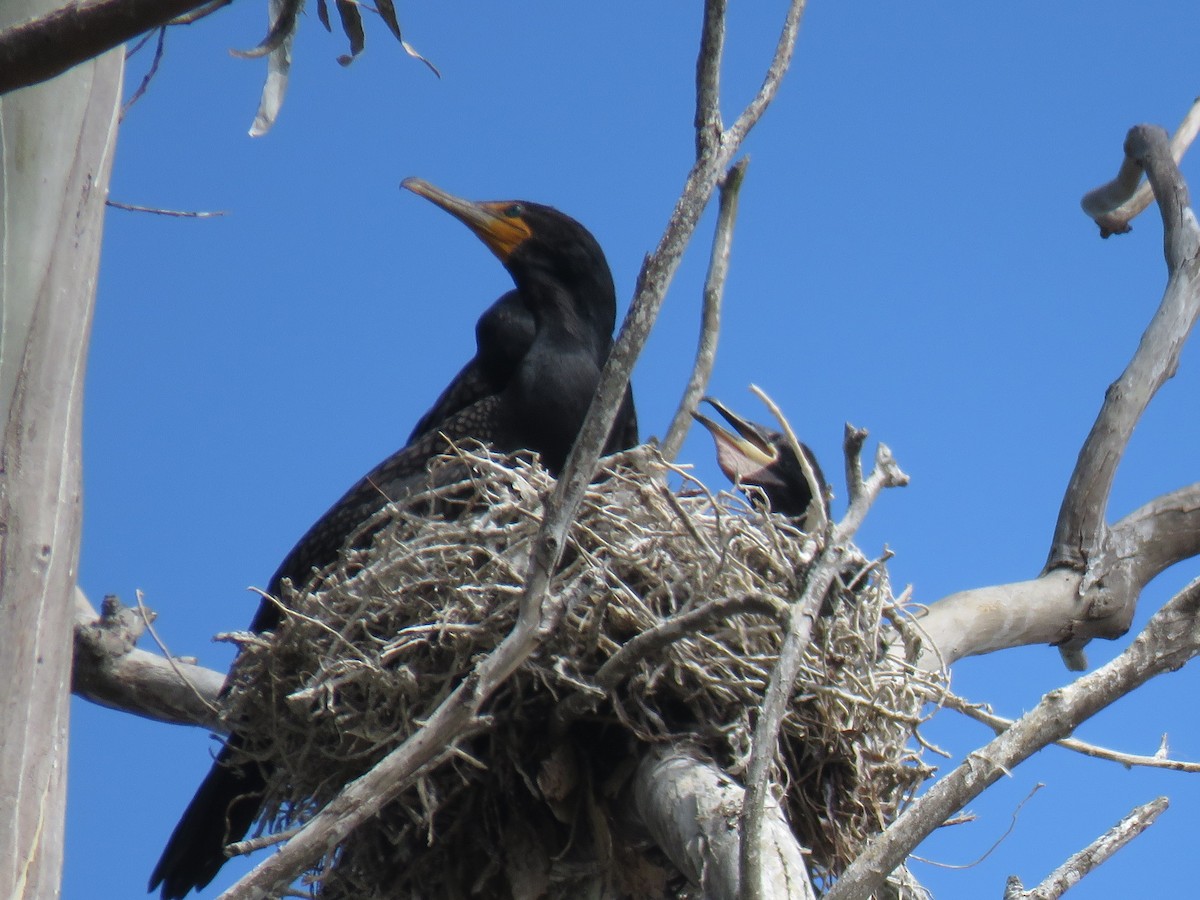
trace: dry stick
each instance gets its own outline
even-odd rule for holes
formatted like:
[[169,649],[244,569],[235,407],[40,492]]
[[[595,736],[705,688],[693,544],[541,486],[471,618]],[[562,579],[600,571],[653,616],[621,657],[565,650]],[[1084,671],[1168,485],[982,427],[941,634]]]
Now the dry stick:
[[1136,808],[1116,825],[1083,850],[1073,855],[1034,889],[1026,892],[1017,876],[1009,876],[1003,900],[1056,900],[1088,874],[1149,827],[1169,805],[1167,797],[1159,797],[1154,800]]
[[[1149,182],[1139,185],[1142,172],[1141,166],[1127,158],[1122,164],[1117,177],[1112,181],[1087,193],[1081,201],[1081,208],[1100,226],[1101,236],[1105,238],[1113,234],[1125,233],[1131,230],[1130,222],[1148,207],[1154,195]],[[1170,147],[1172,157],[1178,165],[1200,130],[1200,97],[1194,102],[1171,140]]]
[[[1137,767],[1159,768],[1190,773],[1200,773],[1200,763],[1169,759],[1164,757],[1129,754],[1092,744],[1071,737],[1054,742],[1058,746],[1091,757],[1115,762],[1127,768]],[[1000,716],[953,694],[946,694],[942,699],[943,705],[979,722],[993,729],[999,735],[1012,726],[1015,720]]]
[[[769,792],[769,776],[782,723],[819,608],[842,565],[845,547],[852,538],[882,489],[907,483],[908,478],[895,463],[887,447],[881,443],[877,450],[874,471],[860,487],[843,520],[834,528],[829,541],[809,571],[804,593],[789,612],[787,629],[754,731],[741,824],[739,900],[762,900],[762,841],[765,805]],[[847,453],[862,448],[848,432]]]
[[1038,705],[997,738],[973,753],[907,809],[857,857],[826,896],[824,900],[866,900],[918,844],[954,814],[1016,766],[1042,748],[1071,734],[1081,723],[1159,674],[1175,671],[1200,652],[1200,578],[1161,607],[1126,651],[1109,663],[1065,687],[1049,692]]
[[195,218],[206,218],[219,217],[227,215],[227,211],[199,211],[175,210],[130,204],[109,199],[105,201],[107,206],[133,212],[142,212],[172,217]]
[[718,216],[704,289],[700,333],[695,361],[689,381],[660,449],[663,459],[673,462],[682,446],[692,422],[691,415],[705,393],[714,365],[719,336],[724,287],[729,267],[733,230],[736,219],[739,193],[749,158],[742,158],[726,174],[720,185]]
[[81,0],[35,19],[0,30],[0,94],[47,80],[85,61],[101,54],[148,30],[165,25],[176,17],[207,4],[211,0]]
[[[647,338],[669,284],[703,210],[723,172],[743,140],[774,97],[792,57],[804,0],[792,0],[768,72],[758,93],[713,151],[695,162],[656,250],[643,264],[633,302],[598,385],[597,393],[553,493],[547,500],[542,527],[531,551],[531,561],[515,627],[437,707],[423,727],[319,811],[292,840],[221,895],[220,900],[246,900],[264,897],[295,879],[312,861],[332,851],[361,823],[371,818],[412,781],[419,769],[440,755],[471,728],[479,708],[530,655],[541,641],[540,625],[552,575],[564,546],[566,535],[589,484],[626,387],[632,367]],[[709,0],[708,5],[724,8],[718,0]]]

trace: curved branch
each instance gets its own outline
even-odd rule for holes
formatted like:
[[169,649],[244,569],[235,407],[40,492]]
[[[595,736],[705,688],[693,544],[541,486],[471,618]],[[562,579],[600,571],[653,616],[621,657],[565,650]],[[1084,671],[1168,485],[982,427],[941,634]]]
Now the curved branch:
[[1136,423],[1159,388],[1175,373],[1182,348],[1200,312],[1200,292],[1197,288],[1197,249],[1200,245],[1200,230],[1188,205],[1188,190],[1170,154],[1165,131],[1153,126],[1137,126],[1130,131],[1125,146],[1127,159],[1145,170],[1162,212],[1169,279],[1162,301],[1127,368],[1106,393],[1103,406],[1081,450],[1063,500],[1044,572],[1063,567],[1084,571],[1103,541],[1105,511],[1117,467]]
[[[1084,211],[1099,225],[1102,238],[1131,231],[1130,221],[1146,209],[1154,196],[1149,182],[1140,185],[1142,170],[1138,164],[1127,157],[1114,180],[1086,194],[1080,203]],[[1170,142],[1171,157],[1179,164],[1200,130],[1200,97],[1192,105]]]

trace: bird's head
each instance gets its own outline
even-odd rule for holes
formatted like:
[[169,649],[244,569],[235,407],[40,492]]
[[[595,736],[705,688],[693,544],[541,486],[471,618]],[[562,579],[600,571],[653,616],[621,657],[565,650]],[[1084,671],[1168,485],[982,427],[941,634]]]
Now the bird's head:
[[571,217],[549,206],[528,201],[471,201],[450,194],[419,178],[407,178],[401,186],[429,200],[463,222],[492,250],[512,276],[518,288],[533,299],[546,289],[562,291],[576,302],[578,313],[592,322],[598,332],[610,335],[615,324],[615,290],[610,269],[599,244],[587,229]]
[[[693,411],[692,416],[712,434],[716,447],[718,464],[724,474],[737,485],[758,487],[766,497],[773,511],[794,517],[805,516],[812,498],[812,492],[799,459],[785,436],[738,416],[714,398],[707,397],[703,401],[709,403],[732,427],[731,431],[704,415]],[[805,454],[822,494],[825,490],[824,478],[815,458],[805,445],[801,444],[801,449]]]

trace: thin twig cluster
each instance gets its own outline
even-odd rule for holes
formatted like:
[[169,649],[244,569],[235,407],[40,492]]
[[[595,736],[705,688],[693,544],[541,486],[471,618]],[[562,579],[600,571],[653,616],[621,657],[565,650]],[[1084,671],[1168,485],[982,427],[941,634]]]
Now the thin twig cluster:
[[[322,896],[510,896],[534,887],[569,897],[572,878],[609,869],[615,896],[677,896],[682,883],[665,859],[649,851],[625,819],[623,787],[640,751],[657,742],[685,740],[737,777],[748,757],[754,721],[777,656],[786,604],[802,592],[814,542],[782,517],[757,512],[732,496],[715,497],[701,486],[677,493],[667,489],[668,465],[645,447],[615,458],[588,491],[551,586],[560,614],[544,644],[491,700],[481,717],[380,816],[319,865],[311,883]],[[271,830],[286,830],[300,823],[411,734],[486,654],[512,630],[550,476],[534,460],[473,449],[442,457],[434,466],[436,489],[382,513],[368,548],[347,554],[303,591],[284,591],[285,626],[272,636],[236,636],[243,649],[226,715],[253,754],[273,759],[277,773],[268,797]],[[938,688],[933,676],[903,669],[880,650],[887,617],[895,613],[884,566],[853,567],[828,598],[785,721],[775,776],[794,830],[812,854],[814,874],[835,875],[930,773],[911,743],[923,702]]]

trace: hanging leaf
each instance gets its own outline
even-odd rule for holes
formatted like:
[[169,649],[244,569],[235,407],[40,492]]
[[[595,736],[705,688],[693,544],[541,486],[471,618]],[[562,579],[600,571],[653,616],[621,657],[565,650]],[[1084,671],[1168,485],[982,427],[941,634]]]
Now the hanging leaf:
[[272,23],[267,35],[258,46],[249,50],[229,50],[233,56],[241,58],[258,58],[272,53],[281,48],[284,42],[294,35],[297,27],[299,13],[303,6],[303,0],[272,0],[269,4],[269,13]]
[[350,42],[350,54],[339,56],[338,61],[342,66],[347,66],[363,51],[365,44],[365,35],[362,22],[362,18],[357,3],[352,0],[334,0],[341,20],[343,30]]

